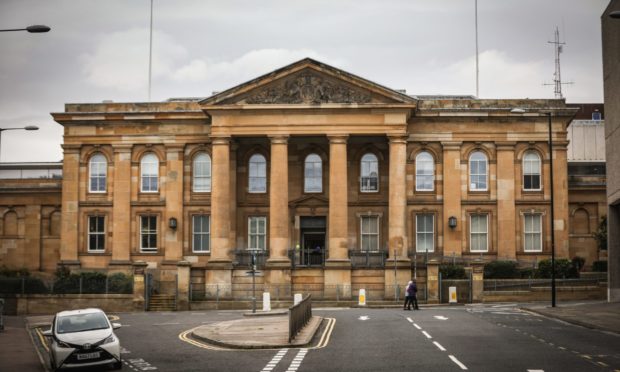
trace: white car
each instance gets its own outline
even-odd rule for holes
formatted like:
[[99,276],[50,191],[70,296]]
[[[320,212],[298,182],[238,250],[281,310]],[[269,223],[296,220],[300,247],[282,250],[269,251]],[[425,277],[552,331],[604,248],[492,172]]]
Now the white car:
[[54,318],[51,329],[43,332],[43,335],[50,339],[50,366],[53,371],[63,368],[84,367],[99,365],[110,365],[117,370],[122,368],[120,345],[118,338],[112,330],[122,327],[117,323],[111,323],[105,313],[99,309],[90,308],[86,309],[58,312]]

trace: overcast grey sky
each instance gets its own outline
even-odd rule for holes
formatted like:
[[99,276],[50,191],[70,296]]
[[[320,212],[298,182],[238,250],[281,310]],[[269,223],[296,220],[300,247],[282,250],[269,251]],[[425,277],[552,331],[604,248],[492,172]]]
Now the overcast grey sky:
[[[475,59],[474,0],[266,0],[258,1],[154,0],[154,23],[152,100],[158,101],[173,97],[205,97],[305,57],[311,57],[392,88],[406,89],[408,94],[475,94]],[[38,132],[10,131],[2,133],[1,161],[61,161],[62,127],[53,121],[48,113],[62,111],[67,102],[147,101],[150,0],[0,0],[0,28],[16,28],[43,23],[53,28],[48,34],[30,34],[23,32],[0,32],[0,128],[36,125],[42,128]],[[600,17],[609,0],[478,0],[480,71],[480,98],[553,98],[553,87],[541,85],[552,82],[554,69],[553,33],[557,25],[566,44],[562,58],[562,79],[575,82],[562,88],[568,102],[603,102],[601,54]]]

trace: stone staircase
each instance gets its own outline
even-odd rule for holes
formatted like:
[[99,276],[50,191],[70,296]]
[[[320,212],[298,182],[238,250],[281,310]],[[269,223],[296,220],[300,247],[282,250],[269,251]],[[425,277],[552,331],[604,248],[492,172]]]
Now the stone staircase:
[[175,295],[171,295],[153,294],[149,301],[148,307],[148,311],[176,311]]

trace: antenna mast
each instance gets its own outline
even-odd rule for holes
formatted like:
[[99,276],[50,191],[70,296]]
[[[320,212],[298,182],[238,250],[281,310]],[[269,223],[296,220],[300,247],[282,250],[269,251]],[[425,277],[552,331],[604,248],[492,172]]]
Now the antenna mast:
[[560,55],[563,50],[562,46],[566,44],[565,42],[560,42],[559,33],[557,25],[554,34],[556,40],[547,42],[555,45],[555,68],[553,84],[542,84],[545,85],[554,85],[554,93],[556,99],[560,99],[564,98],[562,92],[562,84],[572,84],[572,82],[563,83],[561,79]]

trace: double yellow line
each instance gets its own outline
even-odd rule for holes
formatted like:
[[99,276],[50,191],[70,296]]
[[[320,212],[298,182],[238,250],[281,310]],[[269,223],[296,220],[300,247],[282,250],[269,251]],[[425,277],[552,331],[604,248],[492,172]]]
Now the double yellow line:
[[[193,331],[202,326],[199,326],[183,332],[179,335],[179,339],[183,341],[198,347],[205,349],[219,351],[252,351],[269,350],[267,349],[233,349],[220,347],[201,342],[188,337]],[[305,349],[319,349],[324,348],[328,344],[333,330],[335,326],[336,320],[335,318],[324,318],[327,320],[327,324],[322,336],[319,342],[316,346]],[[279,347],[274,349],[280,349]]]

